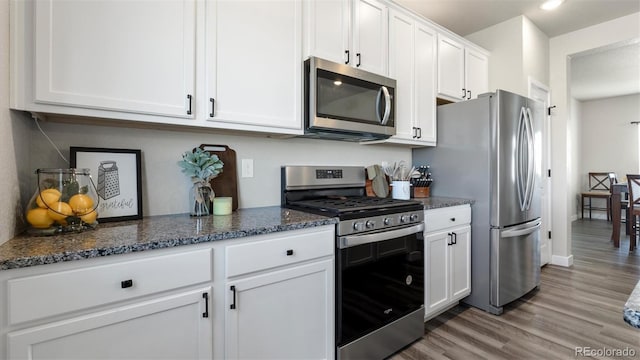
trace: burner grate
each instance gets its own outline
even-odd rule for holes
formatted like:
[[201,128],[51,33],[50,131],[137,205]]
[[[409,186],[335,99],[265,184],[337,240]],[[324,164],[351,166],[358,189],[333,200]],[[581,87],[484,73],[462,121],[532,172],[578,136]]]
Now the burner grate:
[[389,198],[361,197],[342,197],[332,198],[327,198],[316,199],[291,202],[291,205],[312,209],[317,209],[325,211],[338,213],[348,211],[353,211],[376,210],[382,208],[405,206],[414,202],[404,200],[400,200]]

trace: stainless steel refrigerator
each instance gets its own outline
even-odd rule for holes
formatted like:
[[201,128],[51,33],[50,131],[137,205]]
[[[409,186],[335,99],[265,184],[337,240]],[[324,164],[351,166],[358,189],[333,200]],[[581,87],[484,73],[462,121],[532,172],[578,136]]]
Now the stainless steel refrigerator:
[[461,301],[494,314],[501,314],[505,305],[519,298],[540,285],[540,257],[539,244],[541,217],[541,140],[544,112],[543,103],[506,91],[498,90],[494,93],[481,95],[477,99],[439,106],[437,112],[437,147],[413,150],[413,165],[429,164],[433,175],[432,196],[449,196],[475,199],[472,208],[471,275],[471,294]]

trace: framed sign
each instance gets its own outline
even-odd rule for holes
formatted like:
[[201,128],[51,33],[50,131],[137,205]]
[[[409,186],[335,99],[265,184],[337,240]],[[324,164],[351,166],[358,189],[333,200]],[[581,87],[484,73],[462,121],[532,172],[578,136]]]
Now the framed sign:
[[99,203],[97,209],[99,222],[107,222],[140,219],[142,218],[141,161],[141,150],[74,147],[70,147],[71,168],[88,168],[98,193]]

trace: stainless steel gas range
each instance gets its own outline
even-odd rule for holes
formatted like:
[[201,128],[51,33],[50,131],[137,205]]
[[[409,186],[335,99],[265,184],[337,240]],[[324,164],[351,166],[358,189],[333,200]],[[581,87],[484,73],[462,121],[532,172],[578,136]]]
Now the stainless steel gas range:
[[364,168],[348,166],[284,166],[282,170],[282,207],[335,217],[339,219],[336,229],[335,257],[336,269],[336,359],[383,359],[424,335],[424,223],[423,204],[416,201],[366,197]]

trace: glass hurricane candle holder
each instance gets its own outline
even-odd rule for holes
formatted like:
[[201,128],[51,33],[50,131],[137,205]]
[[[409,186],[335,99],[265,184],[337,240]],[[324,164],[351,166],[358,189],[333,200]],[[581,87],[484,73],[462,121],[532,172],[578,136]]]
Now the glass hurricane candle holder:
[[97,209],[99,201],[95,185],[90,177],[89,169],[37,169],[37,189],[28,204],[25,214],[26,220],[29,225],[28,232],[33,235],[52,235],[67,232],[78,232],[95,228],[98,216]]

